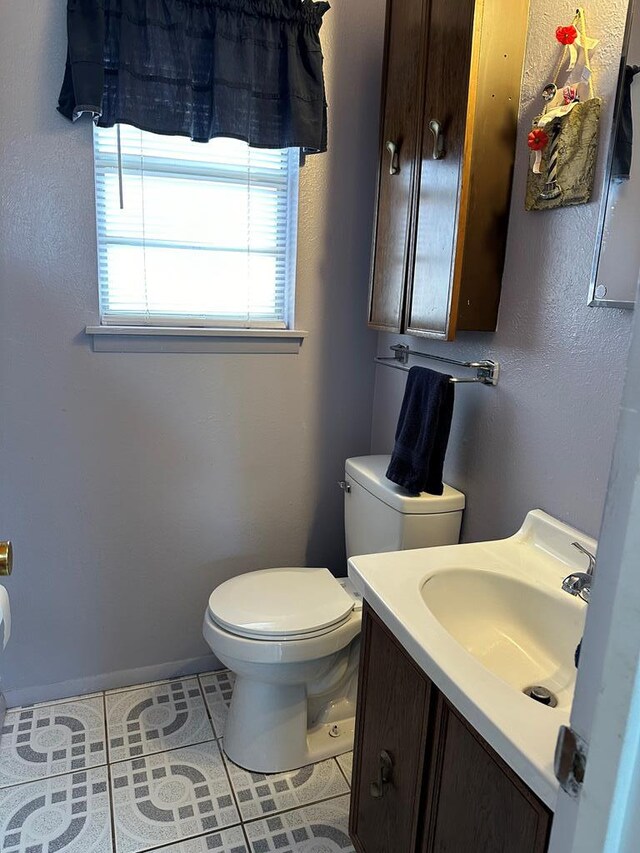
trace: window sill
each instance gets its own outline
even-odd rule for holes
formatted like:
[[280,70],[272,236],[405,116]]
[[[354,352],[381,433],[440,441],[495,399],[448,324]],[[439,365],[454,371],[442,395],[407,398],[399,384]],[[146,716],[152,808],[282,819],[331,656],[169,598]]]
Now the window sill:
[[94,352],[199,353],[250,353],[297,354],[308,332],[302,330],[247,328],[160,327],[101,325],[85,327],[85,334],[91,338]]

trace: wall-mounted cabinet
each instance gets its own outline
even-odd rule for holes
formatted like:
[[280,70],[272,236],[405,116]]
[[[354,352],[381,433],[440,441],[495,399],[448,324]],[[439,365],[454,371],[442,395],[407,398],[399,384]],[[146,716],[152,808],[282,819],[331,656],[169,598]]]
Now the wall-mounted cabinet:
[[469,724],[418,667],[366,604],[363,622],[353,781],[349,829],[357,853],[467,853],[546,853],[553,815]]
[[388,0],[387,7],[378,180],[368,325],[377,329],[452,340],[457,330],[495,330],[505,250],[523,57],[527,30],[528,0],[404,0]]

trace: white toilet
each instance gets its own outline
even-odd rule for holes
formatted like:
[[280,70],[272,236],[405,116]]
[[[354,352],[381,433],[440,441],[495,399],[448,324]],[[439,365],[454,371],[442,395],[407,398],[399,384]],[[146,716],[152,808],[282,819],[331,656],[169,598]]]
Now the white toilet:
[[[348,579],[337,579],[325,568],[279,568],[249,572],[226,581],[212,592],[204,619],[203,636],[219,660],[237,675],[224,734],[223,748],[233,762],[253,772],[270,773],[294,769],[353,749],[362,600]],[[445,484],[443,496],[427,495],[412,496],[386,479],[388,455],[351,458],[346,461],[345,498],[346,547],[348,556],[458,543],[465,495]]]

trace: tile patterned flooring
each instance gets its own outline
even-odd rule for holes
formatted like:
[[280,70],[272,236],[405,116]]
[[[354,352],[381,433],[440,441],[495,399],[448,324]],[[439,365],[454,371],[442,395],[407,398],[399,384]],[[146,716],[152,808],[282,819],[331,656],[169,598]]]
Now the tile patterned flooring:
[[352,755],[348,754],[287,773],[269,775],[250,773],[231,763],[222,752],[222,734],[233,686],[233,674],[223,671],[9,710],[0,733],[0,852],[14,853],[236,853],[354,853],[347,831]]

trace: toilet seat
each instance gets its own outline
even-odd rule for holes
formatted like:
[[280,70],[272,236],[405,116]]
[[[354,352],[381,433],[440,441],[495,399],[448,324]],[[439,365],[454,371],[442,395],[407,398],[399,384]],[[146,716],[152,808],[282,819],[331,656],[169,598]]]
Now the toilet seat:
[[280,641],[309,639],[327,634],[348,621],[356,603],[355,597],[345,590],[345,585],[337,580],[326,568],[278,568],[249,572],[230,579],[215,589],[209,599],[208,611],[211,618],[218,626],[231,634],[253,640]]

